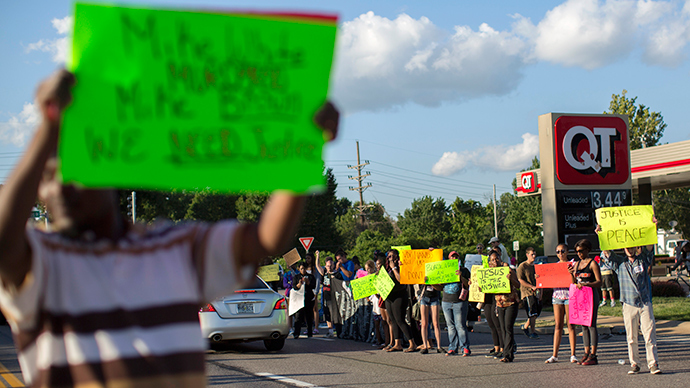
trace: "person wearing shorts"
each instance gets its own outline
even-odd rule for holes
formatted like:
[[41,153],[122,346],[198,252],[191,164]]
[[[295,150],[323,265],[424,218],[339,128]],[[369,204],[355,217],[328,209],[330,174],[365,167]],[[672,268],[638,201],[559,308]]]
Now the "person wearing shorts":
[[[555,322],[555,326],[553,344],[553,351],[552,356],[547,359],[544,363],[554,363],[558,362],[558,354],[561,341],[563,328],[565,320],[568,316],[569,312],[569,288],[553,288],[552,300]],[[577,363],[576,350],[576,340],[575,325],[568,323],[568,333],[571,353],[570,362]],[[557,259],[562,263],[568,261],[568,246],[565,244],[559,244],[556,248]]]
[[611,255],[611,251],[606,251],[602,251],[601,256],[600,269],[602,277],[602,301],[599,306],[600,307],[606,305],[607,301],[607,293],[610,298],[610,306],[615,308],[614,285],[614,276],[613,269],[610,264],[608,260]]
[[428,328],[429,324],[429,315],[431,314],[433,327],[437,345],[437,353],[444,353],[445,351],[441,348],[439,318],[439,312],[441,303],[440,296],[440,292],[430,285],[422,285],[420,290],[421,296],[419,299],[421,319],[421,328],[422,344],[420,348],[422,354],[427,354],[432,347],[429,340],[429,332]]

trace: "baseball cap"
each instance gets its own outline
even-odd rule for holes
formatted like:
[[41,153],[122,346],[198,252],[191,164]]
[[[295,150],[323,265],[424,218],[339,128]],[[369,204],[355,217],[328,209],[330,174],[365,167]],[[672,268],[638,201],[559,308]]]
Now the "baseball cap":
[[499,242],[499,241],[498,237],[494,237],[496,236],[492,237],[489,241],[489,243]]
[[448,256],[450,259],[453,256],[457,255],[458,256],[460,255],[455,251],[451,251]]

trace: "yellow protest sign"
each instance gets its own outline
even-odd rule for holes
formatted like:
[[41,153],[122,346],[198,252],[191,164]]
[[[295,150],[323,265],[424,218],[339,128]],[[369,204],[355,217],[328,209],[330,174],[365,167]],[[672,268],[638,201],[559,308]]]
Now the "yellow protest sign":
[[377,293],[376,284],[376,274],[371,274],[366,276],[356,279],[350,281],[350,285],[353,295],[353,299],[356,300],[371,296],[372,295]]
[[458,273],[459,266],[457,258],[453,260],[445,260],[427,263],[425,265],[425,284],[438,284],[455,283],[460,281]]
[[375,287],[378,292],[384,300],[386,299],[392,290],[395,284],[391,278],[388,274],[385,270],[380,270],[376,276],[375,281]]
[[258,269],[257,275],[265,281],[267,282],[271,282],[280,280],[279,271],[279,264],[274,264],[272,265],[260,266]]
[[602,231],[598,235],[601,250],[608,250],[657,244],[657,239],[656,226],[653,222],[653,209],[651,205],[640,205],[638,206],[610,207],[596,209],[596,214],[597,222],[601,227]]
[[510,270],[510,267],[495,267],[493,268],[483,268],[477,270],[477,283],[483,293],[510,293],[510,282],[507,276]]
[[425,264],[431,262],[441,261],[443,256],[443,249],[437,249],[431,250],[427,249],[413,249],[400,251],[400,284],[424,284],[425,270]]
[[471,302],[485,302],[485,294],[479,290],[478,270],[484,268],[482,265],[473,265],[471,271],[471,281],[468,300]]

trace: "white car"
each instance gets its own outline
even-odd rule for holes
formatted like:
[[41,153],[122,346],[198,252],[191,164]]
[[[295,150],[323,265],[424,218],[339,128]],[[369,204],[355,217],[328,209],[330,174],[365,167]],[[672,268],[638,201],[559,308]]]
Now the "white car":
[[198,314],[203,335],[213,343],[218,343],[234,341],[248,341],[263,340],[267,350],[274,351],[282,349],[289,332],[287,301],[284,296],[272,290],[262,279],[257,276],[254,283],[247,288],[235,291],[233,294],[217,299],[201,308]]

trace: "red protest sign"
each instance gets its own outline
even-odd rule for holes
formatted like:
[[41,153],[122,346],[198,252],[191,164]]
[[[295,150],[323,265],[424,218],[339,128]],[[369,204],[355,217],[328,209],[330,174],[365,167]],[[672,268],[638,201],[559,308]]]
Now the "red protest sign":
[[560,263],[541,264],[535,265],[535,269],[537,288],[568,288],[572,282],[571,274],[568,271],[568,262],[558,262]]
[[300,237],[299,240],[306,252],[308,252],[311,245],[313,243],[314,237]]

